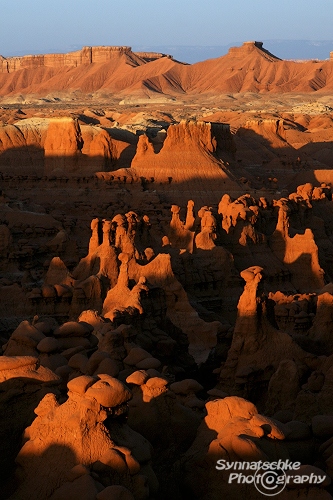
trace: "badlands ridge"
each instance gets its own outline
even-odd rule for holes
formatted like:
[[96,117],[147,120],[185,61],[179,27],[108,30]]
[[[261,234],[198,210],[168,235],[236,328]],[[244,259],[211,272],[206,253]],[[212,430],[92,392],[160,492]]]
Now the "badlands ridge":
[[172,97],[190,96],[206,94],[249,92],[261,92],[268,93],[333,91],[333,58],[323,61],[284,61],[265,50],[260,42],[246,42],[240,47],[231,48],[227,55],[191,65],[174,60],[170,55],[154,53],[133,53],[130,47],[85,47],[80,51],[63,54],[36,55],[6,58],[0,56],[0,96],[6,96],[20,93],[44,95],[54,91],[106,94],[111,93],[120,97],[129,95],[142,96],[157,96],[162,95]]

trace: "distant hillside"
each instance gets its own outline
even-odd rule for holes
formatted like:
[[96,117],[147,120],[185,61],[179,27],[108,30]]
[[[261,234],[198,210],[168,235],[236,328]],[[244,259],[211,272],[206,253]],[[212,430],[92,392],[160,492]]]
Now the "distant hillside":
[[[271,52],[275,54],[282,59],[304,60],[311,59],[318,59],[323,60],[328,59],[331,51],[333,51],[333,40],[320,41],[302,40],[263,40],[265,46]],[[229,45],[195,46],[176,46],[172,45],[164,46],[135,46],[133,50],[141,50],[154,51],[172,54],[175,59],[192,64],[201,61],[212,58],[216,58],[226,54],[231,46],[239,45],[243,42],[235,42]]]
[[[302,60],[315,59],[323,60],[328,59],[331,51],[333,51],[333,40],[278,40],[264,39],[263,42],[265,47],[270,51],[282,59]],[[191,64],[213,58],[217,58],[226,54],[231,47],[241,45],[243,41],[235,41],[227,45],[194,46],[176,45],[143,45],[133,46],[133,52],[153,52],[170,54],[177,60]],[[10,54],[4,53],[1,54],[6,57],[15,56],[23,56],[26,54],[32,54],[34,55],[43,53],[46,51],[35,49],[30,49]],[[82,45],[72,46],[73,47],[50,48],[46,52],[51,53],[67,52],[80,50]]]
[[133,99],[164,97],[169,98],[200,95],[210,95],[251,92],[258,93],[307,92],[333,92],[333,58],[325,60],[290,61],[281,59],[280,55],[274,55],[270,48],[264,48],[262,42],[246,42],[240,47],[231,47],[226,55],[194,64],[185,64],[162,52],[152,53],[146,49],[136,53],[129,47],[85,47],[81,50],[65,54],[53,54],[7,58],[0,57],[0,95],[4,96],[33,94],[41,96],[59,92],[63,93],[78,91],[86,94],[95,93],[112,96],[120,99],[135,98]]

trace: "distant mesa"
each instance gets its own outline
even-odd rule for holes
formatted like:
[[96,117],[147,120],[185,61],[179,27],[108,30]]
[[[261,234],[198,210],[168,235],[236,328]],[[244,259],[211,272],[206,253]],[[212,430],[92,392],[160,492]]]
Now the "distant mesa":
[[130,46],[84,46],[81,50],[67,53],[62,53],[34,55],[18,56],[7,58],[0,56],[0,73],[10,73],[25,68],[50,67],[61,68],[67,66],[71,66],[76,67],[83,64],[104,63],[122,55],[127,55],[133,58],[135,63],[148,62],[164,57],[172,58],[172,55],[152,52],[141,52],[133,53]]
[[271,53],[267,50],[263,48],[263,42],[257,41],[245,41],[241,47],[230,47],[228,54],[235,57],[242,57],[246,55],[256,51],[261,53],[261,55],[266,55],[267,59],[272,62],[275,60],[278,61],[282,60]]
[[239,47],[231,47],[227,55],[190,65],[177,61],[170,55],[158,52],[133,52],[130,46],[108,46],[84,47],[79,51],[62,54],[29,55],[21,57],[0,58],[0,94],[10,100],[13,95],[45,96],[52,92],[70,93],[77,92],[83,94],[98,93],[102,96],[114,96],[124,104],[147,101],[155,102],[157,98],[172,99],[187,96],[232,94],[249,92],[256,93],[284,93],[288,92],[309,93],[320,91],[331,93],[333,89],[332,52],[329,59],[321,61],[317,60],[295,61],[281,59],[265,49],[261,41],[248,41]]

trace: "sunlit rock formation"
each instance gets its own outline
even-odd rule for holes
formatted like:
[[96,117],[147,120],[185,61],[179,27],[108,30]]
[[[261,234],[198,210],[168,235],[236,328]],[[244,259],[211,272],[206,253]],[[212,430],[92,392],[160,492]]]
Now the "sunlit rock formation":
[[307,356],[311,357],[298,346],[287,333],[278,331],[269,320],[269,305],[260,292],[259,285],[262,279],[262,268],[254,266],[242,271],[241,275],[245,282],[244,290],[238,302],[238,312],[231,345],[226,362],[222,366],[220,373],[220,387],[232,394],[248,396],[247,391],[251,390],[252,383],[266,385],[281,362],[289,359],[297,359],[300,365],[306,363]]
[[33,174],[50,176],[54,175],[65,176],[76,174],[84,175],[91,174],[101,170],[109,170],[116,154],[114,145],[110,136],[105,130],[92,125],[83,125],[82,130],[77,120],[70,117],[60,117],[56,118],[33,118],[20,121],[12,125],[5,125],[0,127],[0,166],[2,172],[9,172],[18,175]]
[[288,214],[289,210],[286,200],[281,199],[278,203],[279,209],[277,227],[270,239],[270,245],[274,253],[288,268],[292,274],[292,280],[296,288],[302,291],[307,290],[311,287],[314,291],[320,289],[324,286],[323,271],[320,266],[318,258],[318,248],[314,240],[313,232],[309,229],[305,229],[304,234],[297,234],[290,235]]
[[[33,423],[25,432],[26,441],[18,455],[16,460],[19,465],[19,487],[12,498],[57,499],[73,496],[81,481],[96,495],[116,480],[126,488],[133,492],[134,497],[147,498],[158,487],[156,478],[149,464],[151,456],[149,443],[141,436],[128,427],[121,419],[127,408],[126,404],[131,397],[131,393],[127,387],[116,379],[104,374],[97,377],[77,377],[68,384],[68,400],[60,405],[54,396],[49,394],[40,402],[35,411],[37,416]],[[141,462],[149,474],[148,480],[140,474]],[[153,491],[148,491],[150,482]],[[38,470],[38,475],[33,474],[34,470]]]

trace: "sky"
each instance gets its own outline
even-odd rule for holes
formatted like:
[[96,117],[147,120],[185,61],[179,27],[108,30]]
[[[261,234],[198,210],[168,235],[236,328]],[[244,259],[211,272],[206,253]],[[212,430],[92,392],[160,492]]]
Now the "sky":
[[248,40],[332,40],[333,0],[160,0],[0,0],[0,54],[5,57],[16,55],[56,52],[65,52],[78,49],[85,45],[127,45],[137,49],[144,46],[219,46],[236,45]]

